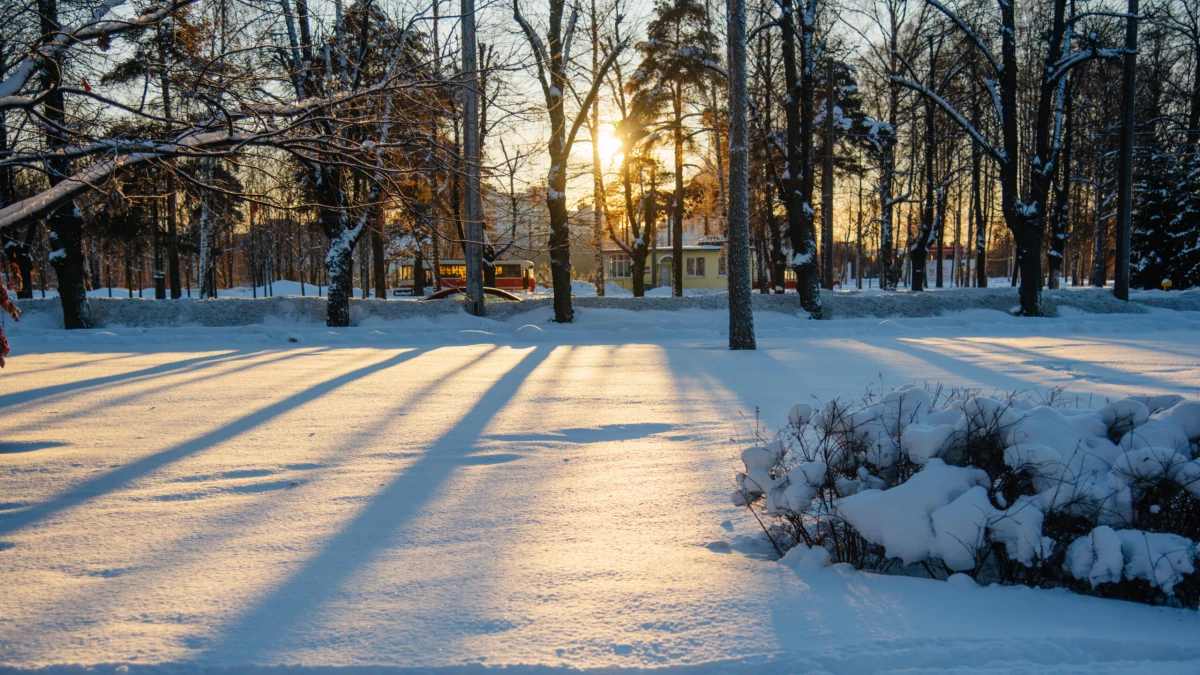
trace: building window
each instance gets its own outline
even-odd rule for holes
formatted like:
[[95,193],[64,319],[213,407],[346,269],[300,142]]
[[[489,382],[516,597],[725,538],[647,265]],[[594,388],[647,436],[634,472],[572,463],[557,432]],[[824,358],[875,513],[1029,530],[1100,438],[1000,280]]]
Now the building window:
[[718,256],[718,270],[717,272],[718,276],[723,277],[727,275],[727,262],[726,253],[723,249]]
[[626,256],[614,256],[610,258],[609,273],[609,278],[632,278],[632,261],[630,257]]
[[689,277],[705,277],[706,273],[705,264],[707,260],[703,257],[690,257],[686,259],[686,275]]

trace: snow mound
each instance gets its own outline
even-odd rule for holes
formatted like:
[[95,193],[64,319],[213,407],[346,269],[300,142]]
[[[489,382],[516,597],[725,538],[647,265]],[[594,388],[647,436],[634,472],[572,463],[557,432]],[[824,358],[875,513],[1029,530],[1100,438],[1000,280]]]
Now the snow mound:
[[923,389],[910,384],[851,406],[832,399],[816,414],[810,404],[796,404],[788,413],[788,424],[773,443],[744,450],[733,503],[763,512],[759,519],[777,550],[822,548],[836,561],[883,570],[895,565],[926,575],[966,573],[978,581],[1064,586],[1154,601],[1200,605],[1194,582],[1182,597],[1174,591],[1195,572],[1200,512],[1200,403],[1174,396],[1132,397],[1110,402],[1097,409],[1067,408],[1050,395],[1039,400],[1026,396],[985,397],[968,390]]

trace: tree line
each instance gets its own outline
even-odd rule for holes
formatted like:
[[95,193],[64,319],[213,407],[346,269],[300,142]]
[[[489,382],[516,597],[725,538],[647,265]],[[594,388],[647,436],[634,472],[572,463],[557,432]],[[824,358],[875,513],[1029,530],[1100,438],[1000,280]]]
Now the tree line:
[[[67,328],[91,326],[86,290],[118,281],[131,290],[147,268],[157,297],[211,296],[240,277],[255,285],[288,276],[327,294],[329,325],[348,325],[356,258],[363,291],[387,296],[387,261],[401,256],[432,263],[435,279],[441,257],[466,260],[468,309],[481,314],[495,262],[503,256],[547,254],[556,321],[571,321],[572,248],[587,242],[595,257],[591,280],[602,295],[606,287],[605,248],[628,258],[634,295],[661,284],[682,296],[686,238],[725,241],[730,278],[748,286],[751,259],[761,293],[797,292],[799,305],[815,319],[822,315],[821,296],[850,271],[856,284],[866,276],[885,288],[989,284],[989,267],[1006,258],[1026,316],[1042,314],[1041,289],[1124,278],[1141,288],[1200,284],[1200,1],[1160,0],[1144,4],[1098,0],[663,0],[648,8],[625,0],[399,0],[28,0],[0,9],[0,233],[18,297],[31,297],[34,276],[57,287]],[[670,275],[660,280],[657,247],[670,246]],[[620,146],[605,157],[605,133]],[[1133,106],[1122,82],[1136,82]]]

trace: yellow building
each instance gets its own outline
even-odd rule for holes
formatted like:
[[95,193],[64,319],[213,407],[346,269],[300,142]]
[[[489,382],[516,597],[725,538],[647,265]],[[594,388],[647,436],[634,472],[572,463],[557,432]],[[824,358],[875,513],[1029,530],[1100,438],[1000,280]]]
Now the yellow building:
[[[684,270],[683,281],[684,289],[726,290],[726,270],[723,246],[715,244],[683,245]],[[632,259],[622,250],[614,248],[603,250],[606,281],[615,283],[622,288],[632,291]],[[668,246],[659,246],[657,260],[653,260],[654,251],[647,256],[645,276],[647,287],[651,279],[651,264],[658,264],[660,286],[670,286],[673,262],[672,249]]]

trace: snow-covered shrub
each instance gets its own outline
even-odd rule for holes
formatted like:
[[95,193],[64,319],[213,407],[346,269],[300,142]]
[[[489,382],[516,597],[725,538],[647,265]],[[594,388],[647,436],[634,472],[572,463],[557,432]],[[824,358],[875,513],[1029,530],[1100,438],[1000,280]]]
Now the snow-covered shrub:
[[977,581],[1054,586],[1143,601],[1200,606],[1200,581],[1195,573],[1200,526],[1200,403],[1173,396],[1135,396],[1092,408],[1087,400],[1063,398],[1058,390],[1040,398],[1016,394],[988,397],[973,391],[908,385],[879,396],[870,393],[858,402],[797,403],[789,412],[786,427],[769,443],[744,450],[733,503],[753,510],[780,556],[801,545],[805,554],[822,547],[833,561],[876,570],[897,570],[942,578],[963,572]]

